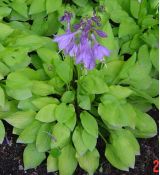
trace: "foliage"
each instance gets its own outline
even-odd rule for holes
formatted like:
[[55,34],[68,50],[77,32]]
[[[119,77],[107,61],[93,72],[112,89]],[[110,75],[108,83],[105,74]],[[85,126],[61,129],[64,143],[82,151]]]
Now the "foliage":
[[[50,153],[47,159],[47,168],[48,172],[59,171],[61,175],[69,175],[73,174],[78,164],[91,175],[95,172],[99,165],[99,161],[100,155],[96,147],[98,137],[102,138],[106,146],[105,153],[106,157],[112,165],[119,169],[128,171],[130,168],[134,168],[135,160],[135,156],[139,154],[140,150],[137,138],[148,138],[157,135],[157,127],[155,122],[146,112],[152,108],[152,104],[158,108],[158,1],[141,0],[141,4],[138,0],[106,0],[88,1],[74,0],[69,3],[64,3],[60,0],[0,0],[0,120],[0,142],[1,144],[5,135],[3,120],[6,121],[13,126],[13,133],[18,135],[17,143],[24,143],[27,145],[24,151],[23,157],[25,169],[36,168],[46,157],[46,153]],[[98,62],[96,68],[88,72],[79,65],[75,65],[73,59],[58,52],[57,46],[52,40],[52,35],[56,33],[64,33],[62,25],[59,19],[66,9],[76,15],[72,23],[75,24],[81,16],[91,16],[93,12],[93,7],[101,18],[101,24],[100,29],[106,32],[108,36],[106,39],[100,39],[99,42],[111,50],[111,55],[102,64]]]

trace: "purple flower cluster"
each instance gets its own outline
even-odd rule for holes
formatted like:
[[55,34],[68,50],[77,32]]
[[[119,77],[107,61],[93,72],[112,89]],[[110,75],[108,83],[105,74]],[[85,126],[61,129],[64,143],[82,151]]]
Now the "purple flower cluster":
[[68,12],[65,12],[64,16],[62,16],[60,20],[63,21],[67,22],[67,29],[65,34],[59,36],[55,36],[54,41],[57,42],[60,50],[64,50],[64,53],[76,58],[76,64],[83,63],[86,68],[89,69],[94,69],[96,60],[98,60],[102,61],[104,58],[104,56],[108,56],[110,55],[110,51],[105,47],[99,44],[96,39],[96,35],[97,35],[102,38],[107,37],[106,33],[100,30],[96,30],[95,26],[99,26],[99,19],[98,17],[94,15],[93,17],[81,20],[79,24],[74,25],[74,32],[71,32],[71,28],[70,23],[72,16],[72,14]]

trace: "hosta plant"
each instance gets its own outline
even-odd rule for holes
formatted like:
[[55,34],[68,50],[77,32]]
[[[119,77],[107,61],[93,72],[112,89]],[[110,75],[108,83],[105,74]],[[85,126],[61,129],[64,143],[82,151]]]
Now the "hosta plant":
[[[129,168],[134,168],[136,156],[140,154],[140,147],[137,138],[149,138],[155,136],[157,132],[157,127],[155,121],[146,112],[151,109],[153,105],[158,107],[158,82],[157,77],[158,73],[157,60],[157,55],[158,51],[157,44],[157,1],[150,1],[144,0],[140,2],[136,0],[118,0],[112,1],[110,0],[94,2],[73,0],[74,5],[64,4],[59,0],[52,2],[51,0],[43,1],[29,1],[21,1],[17,0],[9,1],[0,1],[0,14],[1,18],[0,27],[0,119],[4,120],[13,126],[13,134],[18,135],[17,142],[27,144],[23,154],[24,169],[36,168],[43,160],[47,159],[47,172],[59,171],[59,175],[72,175],[78,165],[90,175],[96,171],[100,164],[100,154],[97,148],[97,139],[101,138],[105,146],[104,154],[107,160],[115,167],[121,170],[129,171]],[[0,142],[2,142],[5,134],[2,121],[0,121]],[[54,36],[46,37],[53,34]]]

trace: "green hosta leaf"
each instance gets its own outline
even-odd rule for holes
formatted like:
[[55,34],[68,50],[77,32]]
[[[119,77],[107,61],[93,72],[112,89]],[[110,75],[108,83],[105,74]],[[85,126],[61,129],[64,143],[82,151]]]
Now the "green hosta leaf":
[[57,10],[59,10],[59,8],[60,8],[62,4],[62,0],[46,0],[46,9],[47,13],[49,13],[53,12]]
[[103,67],[102,71],[104,75],[105,79],[105,82],[106,80],[107,84],[111,84],[115,79],[119,73],[124,63],[124,62],[119,60],[116,60],[112,61],[108,63],[107,62],[107,67]]
[[44,123],[46,124],[42,124],[38,132],[36,140],[36,147],[39,152],[45,152],[49,150],[50,148],[51,140],[51,136],[49,135],[52,129],[52,124]]
[[138,54],[138,63],[142,66],[144,67],[142,68],[146,70],[146,73],[150,73],[152,66],[151,61],[149,57],[149,53],[147,45],[144,45],[140,47]]
[[69,142],[70,136],[70,131],[65,125],[58,123],[53,127],[53,129],[52,134],[55,139],[55,141],[52,141],[51,144],[51,148],[55,148],[58,147],[62,148],[63,147]]
[[0,85],[0,107],[2,107],[2,109],[5,105],[5,96],[4,91]]
[[[138,64],[138,62],[134,65],[136,66],[131,67],[128,74],[129,74],[130,81],[130,85],[131,84],[138,89],[144,90],[150,87],[150,86],[152,82],[151,78],[148,74],[148,69],[147,71],[146,67],[142,66],[143,65]],[[142,76],[139,76],[140,75]]]
[[71,105],[66,105],[65,103],[61,103],[61,104],[57,106],[55,112],[55,116],[58,122],[60,123],[64,123],[72,118],[75,112],[74,106],[70,104]]
[[20,135],[23,130],[24,129],[19,129],[14,127],[12,131],[12,134],[19,135]]
[[85,170],[85,171],[89,173],[89,175],[93,175],[97,168],[98,168],[99,164],[99,153],[96,148],[91,152],[89,150],[85,155],[81,156],[80,157],[77,153],[76,157],[81,168]]
[[5,76],[10,72],[10,68],[9,70],[8,65],[7,67],[4,63],[0,62],[0,74],[1,72],[3,76]]
[[50,172],[54,172],[58,170],[59,169],[58,166],[58,159],[53,157],[52,155],[49,155],[47,159],[47,172],[49,173]]
[[72,58],[66,57],[64,61],[63,61],[56,59],[55,59],[54,63],[56,72],[61,79],[67,84],[68,83],[72,80],[73,74],[73,61],[70,59]]
[[131,0],[130,3],[130,9],[131,13],[134,18],[138,19],[139,12],[140,6],[140,2],[136,0]]
[[41,122],[40,122],[36,120],[34,122],[29,125],[23,130],[18,138],[17,143],[33,143],[36,139],[37,134],[39,129],[41,125]]
[[[24,48],[28,49],[28,51],[32,51],[41,47],[47,44],[50,40],[50,39],[43,37],[42,37],[35,35],[30,35],[32,34],[21,37],[18,37],[15,43],[16,48],[17,47]],[[37,4],[37,1],[36,2]]]
[[13,9],[17,12],[24,17],[26,17],[27,19],[28,15],[28,10],[27,5],[24,1],[18,0],[14,0],[11,6],[12,6]]
[[32,101],[33,105],[37,108],[40,109],[48,105],[49,104],[58,104],[59,103],[58,99],[50,97],[40,97],[38,98],[37,98],[33,100]]
[[127,171],[129,167],[134,168],[135,160],[135,155],[138,154],[139,154],[140,148],[139,150],[139,145],[132,133],[129,131],[124,129],[120,129],[122,130],[119,130],[112,132],[110,137],[111,143],[112,144],[107,144],[105,154],[106,157],[110,162],[113,166],[122,170],[126,170]]
[[93,72],[90,71],[87,76],[84,76],[84,77],[80,79],[78,83],[80,87],[80,92],[81,90],[82,94],[102,94],[108,91],[108,87],[103,78],[102,77],[101,73],[96,70],[91,71]]
[[20,129],[23,129],[27,126],[33,122],[34,118],[36,113],[32,111],[18,111],[20,112],[16,112],[10,115],[9,117],[5,118],[6,121],[13,126]]
[[81,7],[85,7],[88,2],[88,0],[73,0],[73,2],[77,5]]
[[82,133],[82,138],[83,142],[87,149],[90,149],[88,150],[93,151],[95,147],[97,142],[97,138],[90,134],[85,130],[83,130]]
[[109,162],[115,167],[121,170],[125,171],[129,171],[129,168],[122,162],[120,160],[116,155],[115,149],[110,145],[107,145],[105,152],[105,155]]
[[76,154],[75,150],[70,143],[69,145],[65,146],[62,150],[61,154],[58,159],[58,163],[59,171],[61,175],[69,175],[73,174],[77,166],[77,159],[76,161],[75,154]]
[[61,99],[61,101],[65,103],[69,103],[73,102],[75,97],[75,93],[72,91],[66,91],[63,95]]
[[149,116],[149,115],[138,110],[136,110],[137,114],[136,119],[136,123],[135,130],[133,130],[134,135],[139,138],[149,138],[155,136],[157,133],[157,126],[155,122],[152,117]]
[[0,8],[0,20],[4,17],[8,16],[8,14],[9,16],[11,12],[11,8],[3,6],[1,7]]
[[30,110],[37,111],[37,108],[31,103],[32,99],[33,98],[27,98],[29,99],[19,101],[18,105],[18,109],[23,110]]
[[59,54],[58,56],[57,52],[51,50],[45,47],[41,47],[43,48],[39,48],[37,51],[38,54],[40,58],[44,63],[48,63],[52,64],[54,60],[55,59],[59,58]]
[[136,57],[136,53],[134,53],[123,65],[123,66],[120,72],[119,77],[123,79],[123,78],[127,78],[128,76],[128,72],[132,66],[133,67],[135,65]]
[[53,157],[58,158],[60,156],[61,152],[62,151],[58,148],[53,148],[50,152],[50,153],[52,156]]
[[150,59],[153,65],[156,69],[157,70],[159,70],[159,62],[158,49],[156,48],[152,48],[150,52]]
[[3,141],[5,136],[5,128],[1,120],[0,121],[0,143],[1,145]]
[[35,168],[39,165],[40,165],[41,162],[46,158],[45,153],[41,153],[37,151],[35,145],[33,144],[28,144],[24,151],[23,155],[23,159],[24,165],[25,170],[33,168]]
[[30,88],[31,88],[32,84],[30,80],[25,76],[20,73],[22,72],[12,72],[14,73],[10,73],[7,78],[6,82],[6,86],[7,94],[12,97],[16,99],[17,100],[24,100],[31,97],[32,95]]
[[47,83],[49,82],[41,81],[33,81],[32,92],[33,94],[41,96],[45,96],[55,93],[54,87],[49,84]]
[[123,22],[122,24],[121,22],[119,29],[119,33],[118,34],[120,38],[128,35],[132,36],[133,35],[139,32],[139,28],[137,24],[136,26],[136,23],[132,22]]
[[45,1],[47,0],[33,0],[31,4],[29,14],[34,14],[39,13],[45,11]]
[[110,102],[104,101],[104,105],[103,103],[99,104],[98,111],[98,112],[105,124],[107,124],[108,127],[114,129],[121,128],[125,126],[128,126],[132,128],[135,128],[135,118],[136,114],[133,108],[130,104],[125,101],[121,100],[123,101],[116,101]]
[[133,92],[130,88],[117,85],[118,86],[110,86],[109,89],[110,89],[109,93],[113,95],[119,99],[124,99],[131,95]]
[[82,95],[78,94],[77,99],[78,97],[78,103],[81,108],[86,110],[90,110],[91,108],[91,101],[89,95]]
[[3,40],[7,38],[5,37],[8,37],[14,30],[9,26],[3,23],[0,23],[0,30],[1,28],[0,33],[0,40]]
[[90,114],[87,112],[85,111],[81,113],[80,116],[81,122],[84,129],[91,135],[97,138],[98,136],[98,126],[97,122],[94,117]]
[[65,125],[72,131],[73,131],[76,124],[77,119],[76,118],[76,113],[74,113],[73,117],[69,119],[69,120],[65,122]]
[[87,148],[84,144],[82,137],[82,128],[79,126],[77,126],[74,131],[72,138],[72,140],[76,149],[77,153],[81,156],[84,155],[85,152],[86,154]]
[[57,105],[55,104],[47,104],[49,105],[45,106],[41,109],[40,110],[36,115],[35,118],[40,121],[42,122],[46,122],[47,123],[52,122],[56,120],[55,117],[55,111],[57,107]]

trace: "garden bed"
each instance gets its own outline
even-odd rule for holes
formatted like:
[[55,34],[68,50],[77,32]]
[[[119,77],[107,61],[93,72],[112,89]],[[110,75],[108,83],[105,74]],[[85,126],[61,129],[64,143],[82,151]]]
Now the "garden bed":
[[[16,139],[18,138],[14,135],[12,135],[12,127],[6,123],[5,122],[5,126],[7,131],[7,137],[10,143],[10,146],[5,140],[4,142],[0,147],[0,153],[1,157],[0,166],[0,175],[55,175],[56,173],[47,173],[46,165],[46,161],[45,161],[39,166],[35,169],[24,171],[23,168],[23,151],[25,147],[25,145],[21,144],[16,144]],[[139,141],[141,148],[141,155],[136,157],[136,162],[135,169],[128,171],[130,172],[125,172],[118,170],[111,166],[109,162],[104,158],[103,153],[101,151],[102,157],[100,161],[100,165],[104,168],[102,170],[100,167],[95,175],[146,175],[159,174],[157,173],[153,173],[153,161],[159,159],[159,148],[158,135],[153,138],[149,139],[139,139]],[[148,113],[155,119],[157,125],[159,125],[159,117],[158,112],[155,108]],[[75,175],[86,175],[85,172],[78,167],[75,173]],[[104,150],[104,144],[102,140],[99,140],[98,145],[99,150]]]

